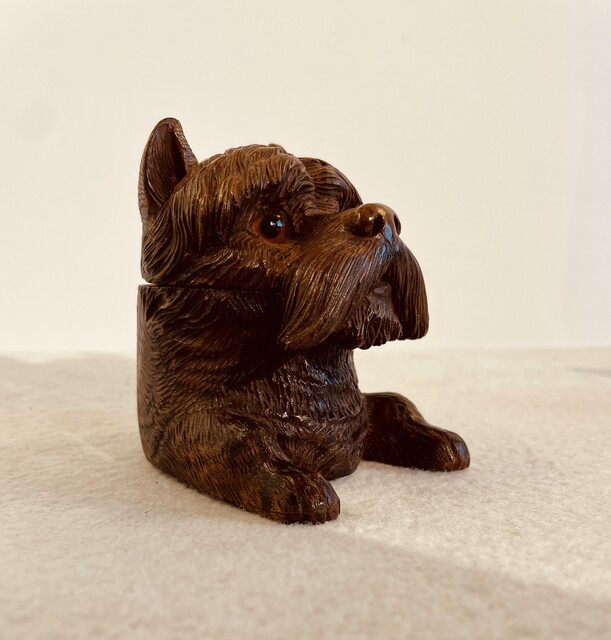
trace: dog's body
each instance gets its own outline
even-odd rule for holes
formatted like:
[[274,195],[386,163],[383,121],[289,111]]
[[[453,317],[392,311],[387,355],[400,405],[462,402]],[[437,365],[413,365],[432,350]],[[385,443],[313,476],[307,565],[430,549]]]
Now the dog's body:
[[323,522],[339,515],[339,500],[328,480],[352,473],[362,458],[435,470],[453,470],[468,467],[468,451],[460,436],[428,425],[409,400],[394,394],[363,394],[359,391],[351,351],[395,339],[418,338],[426,332],[428,321],[424,283],[416,260],[398,237],[399,225],[396,215],[384,205],[362,205],[356,190],[341,173],[322,161],[294,157],[276,145],[241,147],[198,164],[177,121],[167,118],[155,128],[145,149],[140,176],[139,200],[143,223],[143,276],[152,284],[140,286],[138,341],[138,412],[144,453],[153,464],[199,490],[275,520],[286,522]]

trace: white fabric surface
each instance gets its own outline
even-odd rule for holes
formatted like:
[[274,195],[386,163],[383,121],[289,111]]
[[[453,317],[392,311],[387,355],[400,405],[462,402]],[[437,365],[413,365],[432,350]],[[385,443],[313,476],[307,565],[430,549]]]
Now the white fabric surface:
[[0,357],[0,576],[0,638],[217,638],[356,638],[611,638],[610,450],[611,402],[611,349],[548,351],[428,351],[405,344],[358,354],[358,367],[363,390],[398,390],[412,399],[431,422],[456,429],[469,443],[473,466],[463,473],[436,474],[363,462],[354,475],[334,482],[343,509],[338,520],[321,526],[279,525],[218,502],[185,487],[154,469],[141,454],[135,412],[135,366],[133,358],[118,355],[10,356]]

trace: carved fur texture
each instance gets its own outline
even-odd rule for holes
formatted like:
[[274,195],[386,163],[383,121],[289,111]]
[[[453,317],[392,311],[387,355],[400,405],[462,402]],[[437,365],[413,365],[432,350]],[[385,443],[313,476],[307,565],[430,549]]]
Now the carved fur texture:
[[344,175],[322,160],[295,157],[277,145],[253,145],[232,149],[198,163],[177,120],[169,118],[156,125],[146,146],[140,170],[139,203],[143,226],[142,273],[148,284],[140,286],[138,304],[138,413],[143,450],[151,463],[201,492],[277,521],[320,523],[338,517],[341,503],[329,481],[352,472],[363,458],[433,470],[459,470],[469,466],[468,448],[458,435],[429,425],[410,401],[396,394],[362,394],[358,387],[351,351],[396,340],[421,338],[427,331],[428,315],[424,282],[418,262],[400,238],[399,217],[385,204],[363,204],[356,190]]

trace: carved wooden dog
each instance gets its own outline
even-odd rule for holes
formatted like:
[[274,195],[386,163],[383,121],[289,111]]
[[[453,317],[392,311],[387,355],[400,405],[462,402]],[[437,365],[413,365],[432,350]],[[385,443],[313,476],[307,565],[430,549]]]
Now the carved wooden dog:
[[399,238],[400,222],[391,209],[381,204],[363,204],[355,188],[338,170],[317,159],[294,157],[278,145],[237,147],[198,164],[177,120],[165,119],[154,129],[144,151],[139,180],[139,205],[143,223],[142,272],[147,283],[138,289],[138,414],[144,454],[152,464],[202,492],[277,521],[321,523],[339,516],[340,502],[329,480],[352,473],[362,459],[438,471],[465,469],[469,463],[468,449],[459,435],[429,425],[410,401],[397,394],[363,394],[358,389],[352,351],[393,340],[419,338],[427,332],[428,316],[424,283],[417,261]]

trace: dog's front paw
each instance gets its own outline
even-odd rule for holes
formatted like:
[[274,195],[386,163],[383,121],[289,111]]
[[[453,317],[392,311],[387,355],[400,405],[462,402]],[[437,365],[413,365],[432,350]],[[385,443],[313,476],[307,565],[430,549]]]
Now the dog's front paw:
[[431,427],[427,425],[429,438],[428,445],[423,442],[420,448],[422,459],[415,466],[433,471],[451,471],[462,470],[468,468],[470,463],[470,455],[465,441],[456,433],[435,427]]
[[365,394],[369,424],[369,430],[363,458],[399,466],[412,467],[432,471],[453,471],[465,469],[470,465],[470,455],[465,441],[456,433],[430,425],[422,416],[412,402],[398,394],[387,393]]
[[265,491],[263,515],[273,520],[287,524],[296,523],[303,523],[320,524],[337,518],[340,512],[340,503],[339,498],[330,483],[318,473],[311,473],[296,469],[286,478],[280,491],[277,487],[270,491]]

